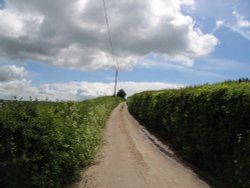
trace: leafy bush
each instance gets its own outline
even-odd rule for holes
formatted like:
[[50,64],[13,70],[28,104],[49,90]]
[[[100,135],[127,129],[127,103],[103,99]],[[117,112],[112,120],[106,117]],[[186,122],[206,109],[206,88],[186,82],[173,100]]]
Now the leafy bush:
[[121,89],[117,92],[117,96],[122,98],[125,99],[126,93],[123,89]]
[[201,169],[215,176],[220,178],[231,187],[250,187],[250,93],[250,82],[242,80],[239,82],[230,82],[186,88],[175,90],[169,90],[145,92],[134,95],[128,99],[129,111],[143,124],[148,128],[169,142],[183,158],[194,164]]
[[50,102],[24,101],[11,101],[3,104],[0,110],[0,187],[4,188],[13,187],[23,187],[27,188],[32,187],[62,187],[79,177],[80,170],[85,167],[91,162],[98,147],[100,141],[103,128],[108,117],[113,109],[122,100],[117,97],[102,97],[97,99],[80,102],[60,102],[54,103]]

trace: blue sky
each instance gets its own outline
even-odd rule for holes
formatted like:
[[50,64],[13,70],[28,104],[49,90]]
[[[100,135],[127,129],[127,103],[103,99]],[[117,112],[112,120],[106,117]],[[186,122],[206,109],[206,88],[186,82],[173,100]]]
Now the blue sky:
[[3,7],[4,3],[4,0],[0,0],[0,7]]
[[[171,45],[177,46],[174,52],[166,43],[170,43],[168,38],[164,38],[164,32],[154,30],[153,37],[149,41],[141,42],[141,46],[134,41],[128,42],[131,38],[124,42],[121,38],[127,37],[121,28],[126,25],[119,26],[116,22],[120,15],[122,22],[131,25],[131,29],[135,28],[132,21],[122,12],[125,6],[137,10],[135,6],[145,7],[139,3],[125,4],[110,0],[108,6],[112,40],[114,44],[116,63],[120,66],[119,77],[120,87],[125,87],[129,94],[147,89],[161,89],[165,87],[177,87],[185,85],[192,85],[218,82],[230,79],[236,79],[250,76],[250,13],[250,2],[246,0],[212,1],[201,0],[197,1],[188,0],[178,4],[179,8],[172,7],[173,13],[170,18],[178,20],[179,25],[184,23],[182,27],[192,34],[192,32],[201,33],[196,41],[186,40],[188,35],[184,32],[171,41]],[[2,73],[2,82],[0,77],[0,89],[3,94],[0,98],[8,98],[14,95],[23,96],[31,95],[44,98],[46,94],[53,99],[58,98],[76,100],[110,93],[114,75],[112,59],[105,59],[109,50],[108,41],[106,37],[104,20],[101,20],[103,13],[97,14],[88,14],[88,19],[84,18],[84,13],[81,9],[81,24],[89,23],[88,27],[101,27],[104,37],[92,42],[89,38],[84,39],[82,43],[75,45],[80,39],[67,43],[68,47],[63,49],[59,52],[60,45],[64,45],[64,41],[55,37],[47,38],[52,33],[61,32],[60,28],[65,29],[62,36],[66,36],[71,32],[76,32],[59,25],[58,30],[49,24],[59,13],[54,15],[45,8],[50,4],[43,3],[30,5],[25,0],[22,5],[15,0],[4,1],[0,0],[1,13],[6,21],[0,29],[0,41],[6,45],[0,49],[0,73]],[[92,51],[105,53],[104,59],[97,61],[90,58],[98,56]],[[73,84],[71,94],[65,94],[66,89],[58,91],[57,86],[68,87]],[[164,19],[169,15],[165,14],[160,15],[152,12],[156,19]],[[13,25],[5,23],[16,17],[20,18],[20,24],[17,20]],[[200,45],[200,49],[187,48],[193,43]],[[47,49],[36,44],[39,42],[48,45]],[[182,39],[178,38],[183,38],[180,44],[188,45],[186,47],[175,45]],[[33,32],[26,36],[25,31],[31,28]],[[36,19],[30,19],[29,14],[37,15]],[[86,3],[82,6],[91,6],[98,8],[98,6]],[[6,27],[11,31],[9,36],[5,32]],[[158,28],[169,29],[166,24]],[[71,19],[70,14],[65,16],[65,20]],[[58,47],[53,44],[51,40],[58,42]],[[23,85],[18,91],[13,88]],[[64,0],[59,7],[66,6]],[[139,12],[137,17],[145,18]],[[70,49],[65,56],[65,49]],[[134,35],[127,32],[128,37]],[[97,51],[94,46],[100,46]],[[43,25],[47,21],[47,28]],[[138,42],[142,38],[135,38]],[[46,88],[42,92],[39,88]],[[92,45],[90,50],[88,42]],[[49,51],[51,45],[54,49]],[[74,62],[77,55],[76,60],[82,63]],[[73,40],[71,35],[68,40]],[[159,9],[159,13],[165,9]],[[191,18],[192,24],[187,18]],[[163,35],[162,39],[157,36]],[[163,49],[158,48],[161,44]],[[205,40],[206,34],[209,38]],[[113,12],[118,16],[114,17]],[[172,38],[176,37],[171,33]],[[46,54],[39,51],[46,51]],[[125,59],[131,56],[130,60]],[[16,11],[14,15],[9,15]],[[179,22],[182,18],[184,22]],[[46,38],[42,39],[46,33]],[[144,46],[149,44],[149,48]],[[82,32],[86,31],[85,27]],[[130,49],[126,48],[131,45]],[[200,43],[204,39],[204,43]],[[57,49],[57,53],[53,54]]]

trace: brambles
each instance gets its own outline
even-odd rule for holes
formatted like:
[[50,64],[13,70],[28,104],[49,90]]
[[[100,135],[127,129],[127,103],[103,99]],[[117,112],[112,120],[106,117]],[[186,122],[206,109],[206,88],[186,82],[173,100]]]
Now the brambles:
[[88,165],[92,160],[99,145],[103,128],[108,117],[113,109],[122,99],[111,97],[102,97],[97,99],[80,102],[58,102],[18,101],[11,101],[3,104],[0,110],[0,187],[4,188],[11,187],[62,187],[79,177],[80,170]]
[[144,92],[131,96],[128,102],[130,112],[143,124],[148,128],[169,142],[183,158],[194,164],[201,169],[223,180],[232,187],[250,187],[250,117],[250,82],[245,80],[231,82],[193,87],[175,90],[167,90],[151,92]]

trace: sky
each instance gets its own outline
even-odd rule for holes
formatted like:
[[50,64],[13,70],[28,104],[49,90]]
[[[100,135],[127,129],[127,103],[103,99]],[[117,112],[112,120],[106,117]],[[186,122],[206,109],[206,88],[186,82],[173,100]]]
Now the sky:
[[105,0],[113,47],[110,47],[102,0],[98,1],[84,0],[59,0],[55,1],[43,0],[0,0],[0,99],[11,99],[15,96],[19,98],[27,98],[32,97],[41,100],[81,100],[106,95],[113,95],[115,69],[119,69],[118,89],[124,89],[129,96],[140,91],[183,87],[191,85],[197,85],[249,77],[250,73],[250,2],[246,0],[141,0]]

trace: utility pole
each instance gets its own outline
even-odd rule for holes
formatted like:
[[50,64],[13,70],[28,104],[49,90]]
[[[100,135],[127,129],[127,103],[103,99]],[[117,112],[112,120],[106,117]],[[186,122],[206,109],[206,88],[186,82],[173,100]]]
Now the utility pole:
[[105,18],[107,29],[109,42],[110,48],[110,52],[113,60],[116,65],[115,70],[115,81],[114,92],[113,96],[116,96],[117,85],[118,77],[118,68],[117,63],[114,57],[114,52],[112,39],[111,34],[109,22],[108,16],[107,9],[105,1],[106,0],[102,0],[103,4],[104,14],[105,14]]
[[113,96],[116,96],[117,85],[118,77],[118,68],[116,68],[115,71],[115,79],[114,92]]

